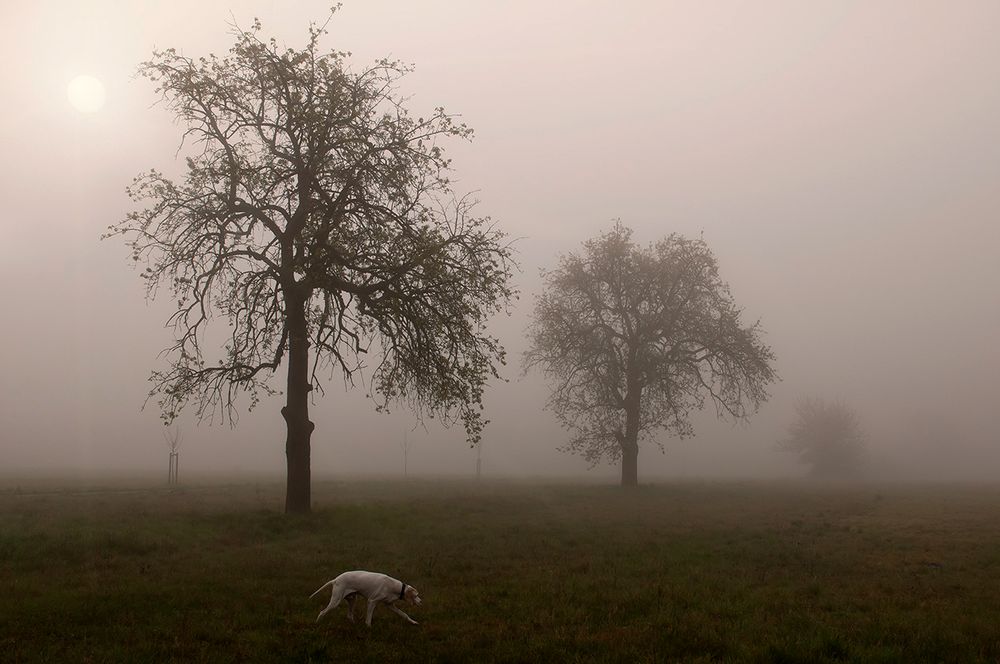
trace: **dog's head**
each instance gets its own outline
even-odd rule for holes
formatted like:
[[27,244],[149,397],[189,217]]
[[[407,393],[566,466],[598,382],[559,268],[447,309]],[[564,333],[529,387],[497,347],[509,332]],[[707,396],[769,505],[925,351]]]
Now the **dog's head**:
[[404,594],[404,600],[409,603],[417,606],[421,605],[422,601],[419,595],[418,591],[415,587],[407,585]]

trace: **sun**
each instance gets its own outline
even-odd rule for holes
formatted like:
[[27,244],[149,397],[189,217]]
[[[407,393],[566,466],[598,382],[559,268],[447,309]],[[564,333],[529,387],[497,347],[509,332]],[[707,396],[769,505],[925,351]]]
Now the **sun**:
[[67,96],[72,105],[79,111],[83,113],[94,113],[100,110],[104,105],[106,96],[104,86],[99,79],[89,75],[78,75],[67,85]]

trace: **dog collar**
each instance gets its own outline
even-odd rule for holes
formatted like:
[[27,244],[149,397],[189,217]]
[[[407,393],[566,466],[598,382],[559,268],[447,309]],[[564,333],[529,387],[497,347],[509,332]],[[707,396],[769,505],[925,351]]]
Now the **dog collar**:
[[404,597],[405,591],[407,587],[407,586],[406,582],[400,581],[401,585],[401,588],[398,599],[402,600]]

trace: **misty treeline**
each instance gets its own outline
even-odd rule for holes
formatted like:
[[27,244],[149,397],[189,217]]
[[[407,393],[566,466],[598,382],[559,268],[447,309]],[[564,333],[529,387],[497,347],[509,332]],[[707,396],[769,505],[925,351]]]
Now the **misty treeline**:
[[[398,402],[448,423],[462,422],[472,445],[479,443],[484,425],[482,398],[485,384],[505,361],[504,348],[485,326],[491,316],[507,311],[515,295],[510,280],[515,265],[509,237],[488,218],[475,216],[472,202],[451,189],[446,141],[470,139],[472,130],[440,107],[425,117],[413,117],[397,87],[411,68],[387,59],[356,71],[348,66],[346,53],[320,49],[326,26],[310,25],[304,49],[281,47],[256,22],[248,29],[233,27],[235,41],[226,56],[188,57],[168,48],[138,67],[182,125],[189,156],[180,182],[153,170],[136,177],[127,190],[137,207],[104,235],[124,237],[152,297],[166,293],[177,305],[169,320],[175,335],[166,369],[152,372],[152,391],[167,425],[189,404],[200,418],[217,417],[233,424],[240,396],[253,408],[263,396],[277,393],[270,380],[285,365],[286,512],[311,510],[311,393],[337,373],[350,384],[364,374],[377,409]],[[706,242],[673,234],[645,248],[634,243],[626,226],[616,223],[610,231],[586,242],[582,254],[567,254],[545,277],[545,289],[536,302],[525,368],[538,367],[554,382],[549,407],[573,435],[565,448],[593,462],[621,459],[623,485],[636,484],[638,444],[662,430],[681,437],[692,434],[690,415],[711,402],[719,414],[742,420],[757,410],[777,375],[758,323],[745,324]],[[203,346],[207,325],[215,316],[227,319],[229,332],[220,354],[210,358]]]

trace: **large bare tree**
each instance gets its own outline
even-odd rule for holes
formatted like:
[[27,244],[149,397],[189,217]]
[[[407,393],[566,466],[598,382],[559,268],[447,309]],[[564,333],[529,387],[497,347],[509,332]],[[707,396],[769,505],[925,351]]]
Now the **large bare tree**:
[[[199,415],[233,422],[240,393],[247,394],[250,407],[275,390],[268,381],[283,364],[288,368],[285,401],[287,476],[286,512],[310,511],[310,392],[339,371],[350,385],[361,371],[379,408],[398,401],[449,422],[461,420],[473,444],[480,438],[482,388],[505,358],[501,344],[484,330],[487,319],[507,306],[513,294],[510,287],[511,253],[506,237],[486,218],[474,218],[468,198],[456,198],[448,184],[449,162],[441,147],[447,138],[468,138],[472,131],[439,107],[422,118],[411,115],[397,85],[409,68],[387,59],[355,72],[346,65],[347,54],[321,50],[322,27],[310,26],[308,44],[299,51],[262,37],[260,22],[247,29],[234,28],[235,43],[226,56],[186,57],[172,49],[156,52],[140,68],[185,129],[186,175],[179,183],[154,170],[137,177],[128,190],[137,208],[106,235],[125,237],[153,297],[165,288],[178,308],[169,319],[177,337],[168,351],[170,368],[152,373],[153,390],[167,424],[191,401]],[[221,352],[209,358],[205,329],[214,316],[229,321]]]
[[611,230],[585,242],[583,253],[563,255],[556,269],[543,273],[544,290],[536,302],[524,367],[540,367],[554,383],[548,406],[574,435],[565,448],[596,464],[604,459],[621,460],[621,485],[636,485],[639,442],[661,429],[682,437],[692,433],[689,415],[710,400],[720,414],[744,419],[767,398],[766,387],[776,379],[771,350],[762,342],[759,324],[745,325],[726,285],[719,276],[716,259],[705,242],[673,234],[645,248],[633,242],[630,229],[617,222]]

